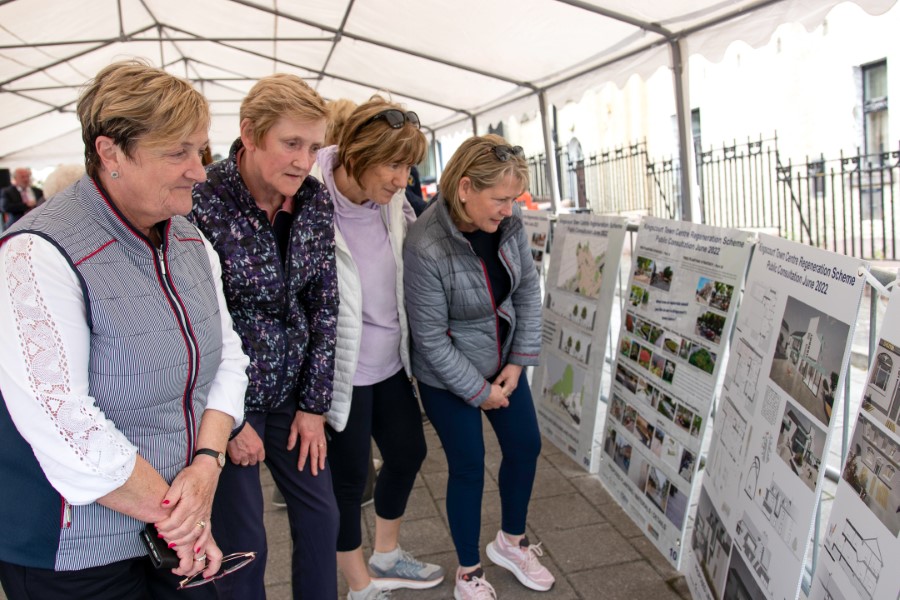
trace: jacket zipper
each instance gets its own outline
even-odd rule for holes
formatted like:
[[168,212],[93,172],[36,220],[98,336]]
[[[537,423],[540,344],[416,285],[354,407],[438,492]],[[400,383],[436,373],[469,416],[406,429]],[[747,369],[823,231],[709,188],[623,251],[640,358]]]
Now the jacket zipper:
[[479,257],[490,298],[495,319],[495,328],[497,344],[498,361],[496,371],[499,371],[502,366],[502,347],[499,334],[500,334],[499,319],[497,315],[498,311],[492,287],[486,265],[483,260]]
[[196,339],[194,337],[186,311],[177,294],[165,266],[165,256],[162,248],[155,248],[156,262],[161,275],[160,279],[165,293],[181,330],[187,348],[188,358],[188,368],[185,389],[183,396],[183,411],[185,416],[187,439],[187,453],[185,459],[185,465],[190,464],[194,453],[195,437],[195,418],[192,401],[194,388],[196,384],[199,367],[199,352]]
[[65,498],[61,497],[62,506],[61,509],[61,528],[71,528],[72,524],[72,507]]

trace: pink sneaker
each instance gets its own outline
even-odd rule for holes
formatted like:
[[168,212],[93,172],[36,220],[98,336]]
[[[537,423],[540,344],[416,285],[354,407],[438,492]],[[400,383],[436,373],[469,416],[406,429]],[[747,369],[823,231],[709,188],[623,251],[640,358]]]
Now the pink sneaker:
[[497,600],[495,589],[484,579],[484,571],[480,567],[474,571],[457,577],[454,590],[454,600]]
[[538,557],[543,555],[541,544],[530,545],[527,537],[523,537],[518,545],[510,544],[501,530],[492,542],[487,545],[486,552],[488,557],[497,565],[507,569],[513,573],[520,583],[533,590],[540,591],[549,591],[555,582],[554,576],[539,562]]

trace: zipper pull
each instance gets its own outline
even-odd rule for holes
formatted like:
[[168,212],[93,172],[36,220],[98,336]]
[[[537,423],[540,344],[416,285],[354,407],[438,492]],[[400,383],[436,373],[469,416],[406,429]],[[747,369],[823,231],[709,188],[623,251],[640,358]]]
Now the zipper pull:
[[72,524],[72,508],[69,502],[64,499],[63,501],[64,505],[63,518],[63,528],[70,528]]
[[161,271],[165,278],[166,274],[165,262],[163,252],[161,248],[157,248],[156,251],[158,255],[159,262]]

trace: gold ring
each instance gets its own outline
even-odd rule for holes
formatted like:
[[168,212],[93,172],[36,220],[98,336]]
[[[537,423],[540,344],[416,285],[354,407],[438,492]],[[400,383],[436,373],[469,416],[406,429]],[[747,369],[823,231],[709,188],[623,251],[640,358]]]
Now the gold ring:
[[323,447],[327,445],[324,443],[319,443],[318,445],[319,447]]
[[201,529],[206,527],[206,522],[203,520],[201,520],[196,523],[196,526],[200,527]]
[[205,563],[207,558],[206,554],[204,554],[200,556],[195,558],[194,560],[197,562],[203,562]]

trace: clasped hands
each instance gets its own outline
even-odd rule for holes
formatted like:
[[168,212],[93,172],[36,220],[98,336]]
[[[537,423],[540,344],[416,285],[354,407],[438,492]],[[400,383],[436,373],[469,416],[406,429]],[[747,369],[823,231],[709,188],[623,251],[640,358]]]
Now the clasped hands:
[[479,406],[483,410],[489,410],[493,409],[504,408],[509,405],[509,398],[515,390],[518,384],[523,367],[519,365],[507,364],[500,372],[491,385],[491,389],[489,397]]

